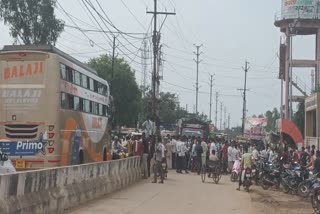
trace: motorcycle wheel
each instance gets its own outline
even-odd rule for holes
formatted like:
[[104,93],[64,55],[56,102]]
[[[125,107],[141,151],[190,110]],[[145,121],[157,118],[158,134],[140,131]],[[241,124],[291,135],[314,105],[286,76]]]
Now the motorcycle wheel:
[[246,193],[247,192],[249,192],[249,188],[250,186],[249,181],[245,181],[244,185]]
[[236,172],[232,172],[231,175],[231,182],[236,182],[238,178],[238,176]]
[[266,180],[265,176],[264,175],[261,179],[261,182],[260,183],[262,187],[264,190],[268,190],[270,187]]
[[309,183],[306,181],[304,181],[300,183],[297,190],[299,196],[302,197],[308,197],[311,191],[311,189]]
[[282,189],[282,190],[284,193],[288,193],[290,190],[290,189],[287,183],[283,181],[281,181]]

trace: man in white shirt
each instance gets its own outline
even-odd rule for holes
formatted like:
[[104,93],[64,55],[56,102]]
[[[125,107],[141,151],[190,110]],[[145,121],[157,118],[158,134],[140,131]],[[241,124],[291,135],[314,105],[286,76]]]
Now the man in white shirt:
[[231,174],[232,171],[233,165],[233,160],[232,153],[234,146],[233,142],[230,146],[229,144],[228,151],[228,170]]
[[146,138],[149,138],[152,134],[153,136],[154,125],[152,121],[151,122],[150,118],[146,118],[148,119],[142,124],[142,127],[145,127]]
[[210,150],[210,154],[211,156],[213,149],[217,155],[217,148],[216,143],[212,140],[211,139]]
[[172,156],[172,169],[176,169],[176,161],[177,163],[176,159],[177,153],[176,154],[177,148],[177,142],[175,138],[176,138],[175,136],[171,138],[171,142]]
[[271,163],[273,162],[275,158],[275,154],[273,150],[273,148],[271,148],[269,152],[269,153],[268,157],[269,155],[268,162]]
[[256,146],[255,145],[252,153],[254,159],[257,160],[259,159],[259,153]]
[[178,173],[182,173],[182,165],[183,153],[182,149],[183,151],[182,144],[183,144],[180,139],[180,137],[177,137],[176,146],[176,172]]
[[202,139],[201,145],[202,149],[202,152],[203,150],[201,157],[202,157],[202,161],[200,162],[202,162],[202,166],[205,166],[206,164],[207,154],[208,150],[208,146],[206,142],[205,142],[203,138]]

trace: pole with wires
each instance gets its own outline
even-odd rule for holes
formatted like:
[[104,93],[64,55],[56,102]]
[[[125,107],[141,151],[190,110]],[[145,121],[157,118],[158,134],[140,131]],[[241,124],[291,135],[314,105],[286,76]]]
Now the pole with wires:
[[160,135],[160,125],[159,110],[160,97],[159,90],[160,84],[159,69],[157,69],[158,61],[159,48],[160,38],[160,34],[157,29],[157,15],[175,15],[176,13],[161,12],[157,11],[157,0],[154,0],[154,11],[147,11],[147,13],[152,14],[153,14],[154,29],[152,43],[153,41],[153,62],[152,83],[152,111],[153,119],[155,122],[156,127],[155,136],[155,143],[158,143],[158,138]]
[[248,67],[249,63],[247,60],[245,63],[245,67],[243,69],[245,72],[244,88],[243,91],[243,108],[242,125],[242,132],[244,136],[245,123],[246,119],[246,92],[248,91],[247,86],[247,74],[250,68]]
[[213,80],[214,75],[210,75],[210,108],[209,115],[209,119],[212,123],[212,96],[213,82],[214,78]]
[[201,47],[204,45],[200,44],[202,45],[195,45],[194,43],[194,45],[196,48],[196,52],[193,53],[196,55],[196,59],[193,60],[196,62],[197,71],[196,69],[196,114],[198,114],[198,103],[199,87],[199,65],[201,62],[201,60],[199,58],[202,53],[203,52],[199,52]]

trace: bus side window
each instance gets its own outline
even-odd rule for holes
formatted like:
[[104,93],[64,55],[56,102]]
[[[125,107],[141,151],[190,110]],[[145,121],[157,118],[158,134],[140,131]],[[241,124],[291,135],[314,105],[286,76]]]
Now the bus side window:
[[74,109],[74,96],[69,94],[68,97],[69,104],[68,108],[70,109]]
[[94,81],[94,92],[97,92],[98,94],[98,82],[96,80],[92,80]]
[[83,99],[83,111],[87,113],[90,113],[90,101],[85,99]]
[[78,97],[74,97],[73,99],[74,103],[73,108],[74,106],[73,110],[78,111],[80,111],[80,98]]
[[82,74],[82,85],[81,83],[82,87],[87,88],[88,88],[88,77],[86,75]]
[[74,71],[74,83],[78,85],[81,85],[81,74],[77,71],[74,70],[73,73]]
[[99,115],[102,116],[103,116],[103,105],[101,104],[99,104]]
[[96,115],[98,115],[99,111],[98,106],[98,104],[94,102],[92,102],[92,113]]
[[73,70],[69,67],[67,65],[66,69],[67,73],[67,81],[72,82],[74,81],[74,77]]
[[65,109],[68,109],[69,105],[68,107],[68,95],[67,94],[62,92],[61,95],[61,107]]
[[103,116],[109,116],[108,113],[109,113],[108,110],[108,106],[104,105],[103,108]]
[[91,91],[94,91],[94,80],[91,78],[89,78],[89,87]]
[[67,80],[67,75],[66,66],[64,64],[60,63],[60,71],[61,79],[66,80]]

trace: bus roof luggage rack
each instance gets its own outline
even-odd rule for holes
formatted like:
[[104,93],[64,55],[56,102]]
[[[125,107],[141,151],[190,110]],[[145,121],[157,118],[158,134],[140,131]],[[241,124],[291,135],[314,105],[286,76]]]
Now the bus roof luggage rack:
[[97,75],[97,72],[93,69],[91,68],[87,65],[83,63],[71,56],[62,51],[55,47],[51,45],[5,45],[2,50],[1,52],[14,51],[40,51],[53,53],[57,54],[66,59],[93,73]]

